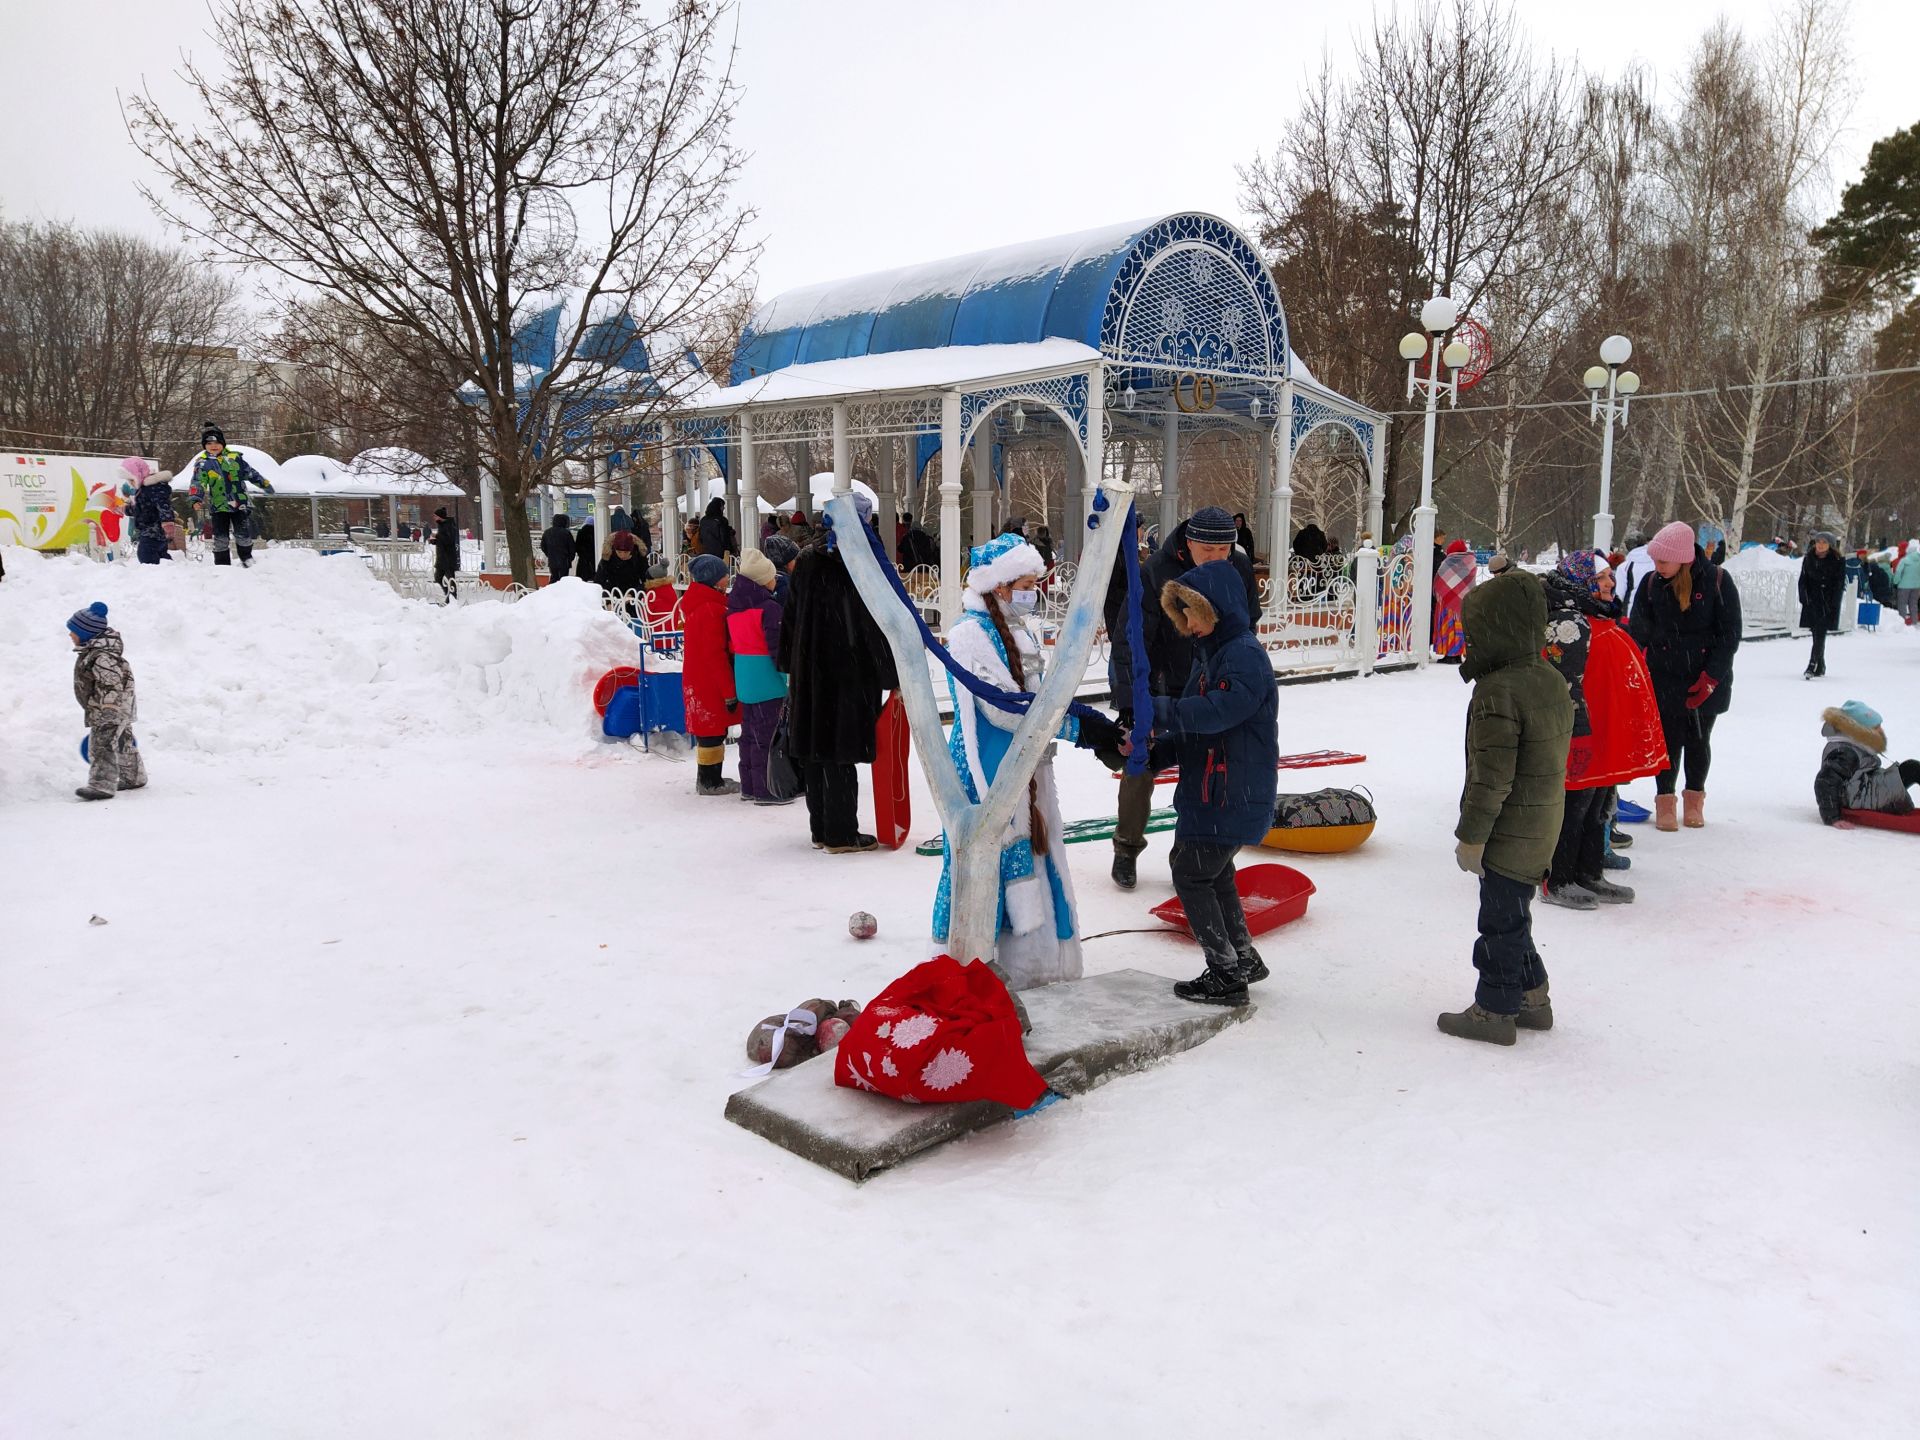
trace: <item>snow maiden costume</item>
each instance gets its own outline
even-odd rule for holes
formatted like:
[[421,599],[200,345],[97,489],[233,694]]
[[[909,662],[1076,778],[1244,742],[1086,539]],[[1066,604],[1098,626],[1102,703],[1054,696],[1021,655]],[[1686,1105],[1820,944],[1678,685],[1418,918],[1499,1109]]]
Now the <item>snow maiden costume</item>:
[[[1073,891],[1066,861],[1050,750],[1035,771],[1029,804],[1017,806],[1002,840],[999,909],[994,957],[962,957],[997,960],[1015,991],[1082,977],[1082,959]],[[1024,682],[1017,680],[1004,642],[988,608],[991,591],[1024,577],[1044,574],[1046,566],[1037,549],[1016,535],[1003,535],[971,551],[963,612],[946,642],[953,658],[978,679],[1005,692],[1033,691],[1040,682],[1041,648],[1017,615],[1005,616]],[[1020,717],[982,702],[947,677],[956,711],[948,750],[968,799],[979,804],[1007,752]],[[934,938],[945,944],[950,933],[953,855],[945,851],[933,922]],[[1078,741],[1080,720],[1069,714],[1056,738]],[[1036,847],[1033,826],[1039,824],[1041,844]]]

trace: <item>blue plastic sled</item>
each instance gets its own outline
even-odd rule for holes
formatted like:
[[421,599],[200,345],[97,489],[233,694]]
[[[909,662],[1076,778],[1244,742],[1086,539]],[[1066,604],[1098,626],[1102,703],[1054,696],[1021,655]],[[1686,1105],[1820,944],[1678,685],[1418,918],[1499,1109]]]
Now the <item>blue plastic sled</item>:
[[[79,748],[82,761],[90,763],[90,734],[82,736]],[[133,742],[133,748],[138,749],[137,737]]]
[[1643,823],[1650,818],[1650,811],[1628,800],[1622,798],[1617,801],[1616,818],[1619,822],[1631,824]]

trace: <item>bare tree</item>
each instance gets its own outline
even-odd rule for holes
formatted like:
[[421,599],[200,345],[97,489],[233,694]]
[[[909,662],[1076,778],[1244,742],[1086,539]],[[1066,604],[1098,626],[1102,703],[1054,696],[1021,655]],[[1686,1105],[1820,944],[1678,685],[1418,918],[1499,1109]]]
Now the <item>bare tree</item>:
[[185,451],[198,431],[198,420],[222,399],[233,370],[231,346],[239,319],[232,278],[198,265],[184,253],[144,239],[109,231],[83,231],[68,225],[0,224],[0,440],[45,449],[126,450],[162,458],[169,442]]
[[[326,297],[358,321],[353,341],[373,355],[441,376],[477,412],[477,452],[513,512],[566,460],[625,447],[648,434],[688,372],[635,373],[642,345],[702,331],[752,260],[743,233],[751,215],[731,202],[740,157],[728,136],[737,101],[721,0],[224,0],[213,12],[217,63],[184,65],[190,103],[170,116],[147,94],[129,103],[129,129],[172,193],[148,196],[163,215],[214,252],[282,281],[282,298]],[[532,581],[532,545],[524,525],[506,526],[515,579]],[[530,318],[563,300],[550,354],[526,332]],[[416,403],[381,391],[378,401],[404,410]]]

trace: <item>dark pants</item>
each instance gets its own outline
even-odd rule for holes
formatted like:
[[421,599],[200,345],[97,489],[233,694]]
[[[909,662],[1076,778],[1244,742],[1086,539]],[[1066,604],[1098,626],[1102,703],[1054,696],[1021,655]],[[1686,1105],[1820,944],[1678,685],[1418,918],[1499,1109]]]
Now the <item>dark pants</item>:
[[436,566],[434,577],[435,581],[441,589],[447,603],[452,603],[457,598],[457,582],[455,578],[456,572],[452,570],[447,570]]
[[1202,948],[1209,966],[1230,976],[1238,975],[1241,955],[1252,947],[1242,904],[1235,885],[1235,857],[1240,846],[1175,839],[1169,858],[1173,886],[1184,908],[1190,929]]
[[784,703],[781,699],[743,704],[740,709],[739,770],[742,793],[756,799],[771,798],[768,783],[768,758]]
[[1710,736],[1716,717],[1682,707],[1676,710],[1662,709],[1660,713],[1667,748],[1669,765],[1656,779],[1657,794],[1669,795],[1675,792],[1677,776],[1684,770],[1685,788],[1691,791],[1703,791],[1711,761]]
[[156,530],[150,533],[140,533],[137,537],[137,559],[140,564],[159,564],[167,557],[167,542],[164,532]]
[[1154,774],[1150,771],[1137,776],[1126,773],[1119,783],[1118,814],[1113,837],[1113,847],[1116,855],[1133,859],[1146,849],[1146,832],[1154,797]]
[[1531,937],[1531,904],[1535,886],[1488,871],[1481,878],[1478,920],[1479,937],[1475,943],[1472,960],[1480,976],[1474,998],[1484,1009],[1499,1014],[1516,1014],[1521,1010],[1523,992],[1546,984],[1548,977]]
[[1812,642],[1808,668],[1816,671],[1824,672],[1824,653],[1828,630],[1822,627],[1814,627],[1811,632]]
[[853,764],[819,763],[808,761],[801,764],[811,837],[815,842],[827,845],[851,845],[858,837],[858,778]]
[[1607,787],[1566,790],[1563,822],[1551,865],[1549,884],[1555,887],[1600,878],[1603,871],[1611,790]]
[[252,555],[252,531],[250,515],[244,511],[217,511],[213,516],[214,537],[213,542],[215,564],[230,565],[229,544],[236,545],[242,564],[250,562]]

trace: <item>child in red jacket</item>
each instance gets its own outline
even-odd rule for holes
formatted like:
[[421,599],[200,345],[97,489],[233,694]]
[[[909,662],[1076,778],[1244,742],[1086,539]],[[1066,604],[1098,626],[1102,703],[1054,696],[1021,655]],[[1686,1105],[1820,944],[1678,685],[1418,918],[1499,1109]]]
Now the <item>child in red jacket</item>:
[[690,584],[681,602],[684,632],[683,675],[686,721],[696,747],[698,794],[718,796],[740,792],[739,782],[721,778],[726,737],[739,709],[735,688],[732,656],[728,638],[725,589],[729,580],[725,561],[718,555],[699,555],[689,565]]

